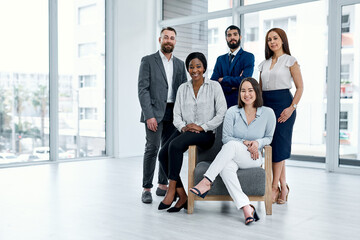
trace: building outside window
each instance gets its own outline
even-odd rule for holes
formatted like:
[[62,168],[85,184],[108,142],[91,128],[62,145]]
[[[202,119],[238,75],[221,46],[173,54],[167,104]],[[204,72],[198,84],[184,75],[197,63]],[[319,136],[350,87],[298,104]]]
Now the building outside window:
[[89,56],[96,55],[96,43],[81,43],[79,44],[78,45],[78,57],[85,57]]
[[95,108],[80,108],[80,120],[97,120],[97,109]]
[[[73,152],[73,157],[94,156],[105,156],[105,150],[105,85],[105,0],[100,0],[96,1],[90,0],[73,0],[69,1],[59,1],[59,75],[71,75],[71,80],[67,90],[68,99],[63,98],[59,100],[59,106],[64,106],[59,113],[59,145],[65,150]],[[69,16],[73,16],[72,21],[68,21]]]
[[0,48],[0,157],[1,155],[0,164],[9,164],[13,163],[35,161],[40,160],[32,155],[34,148],[40,146],[49,147],[49,41],[49,29],[48,25],[49,19],[47,1],[37,0],[32,1],[20,0],[15,1],[0,1],[0,27],[2,34]]
[[96,24],[97,20],[97,12],[98,10],[96,4],[90,4],[92,5],[83,6],[78,8],[78,24],[81,25],[92,25]]
[[208,30],[208,44],[217,44],[219,40],[218,28],[212,28]]
[[96,87],[96,75],[79,75],[79,84],[80,88],[92,87]]
[[245,29],[246,35],[246,40],[247,42],[251,42],[258,41],[259,39],[259,31],[258,27],[250,27],[247,29]]

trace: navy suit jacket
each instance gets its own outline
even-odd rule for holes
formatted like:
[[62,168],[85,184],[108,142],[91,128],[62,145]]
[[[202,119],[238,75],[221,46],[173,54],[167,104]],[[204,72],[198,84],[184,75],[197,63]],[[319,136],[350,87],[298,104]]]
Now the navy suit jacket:
[[255,59],[253,54],[245,51],[241,48],[235,57],[230,66],[229,61],[229,53],[219,56],[217,59],[211,79],[216,81],[220,78],[223,78],[222,82],[220,83],[224,92],[225,97],[227,102],[227,107],[229,108],[234,105],[238,105],[238,98],[239,86],[242,80],[247,77],[252,77],[254,69],[254,61]]

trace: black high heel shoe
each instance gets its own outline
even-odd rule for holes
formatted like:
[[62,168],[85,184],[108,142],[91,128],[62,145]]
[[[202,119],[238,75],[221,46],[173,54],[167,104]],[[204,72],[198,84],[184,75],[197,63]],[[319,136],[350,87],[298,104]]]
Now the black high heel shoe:
[[[258,221],[260,219],[257,213],[256,214],[256,210],[254,206],[250,204],[250,205],[253,209],[254,210],[252,215],[254,216],[250,217],[249,217],[245,219],[245,225],[248,225],[254,222],[254,221]],[[251,220],[253,221],[250,221]]]
[[[205,192],[201,194],[200,190],[194,187],[190,189],[190,192],[202,198],[205,198],[208,193],[211,189],[211,188]],[[204,178],[206,178],[210,183],[210,188],[213,184],[213,183],[208,177],[204,176]]]
[[187,210],[187,200],[183,205],[178,208],[177,207],[173,207],[167,210],[167,212],[171,213],[172,212],[178,212],[183,208]]
[[158,210],[163,210],[168,208],[172,205],[170,203],[169,205],[162,203],[164,202],[160,202],[159,207],[158,205]]
[[[163,203],[164,202],[160,202],[159,207],[158,205],[158,210],[162,210],[166,209],[170,207],[172,203],[168,205]],[[178,196],[178,195],[176,192],[174,196],[173,202],[175,202]]]

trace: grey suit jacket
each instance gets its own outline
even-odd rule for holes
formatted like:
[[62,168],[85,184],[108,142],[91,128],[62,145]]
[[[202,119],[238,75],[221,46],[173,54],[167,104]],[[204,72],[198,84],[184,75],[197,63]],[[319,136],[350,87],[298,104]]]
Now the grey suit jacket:
[[[159,51],[155,53],[142,58],[140,68],[138,82],[138,95],[142,111],[140,121],[144,123],[147,119],[156,118],[158,124],[163,118],[166,110],[168,90],[168,84],[164,67],[160,56]],[[181,84],[187,81],[184,62],[174,56],[173,59],[173,80],[172,82],[173,96],[174,102],[178,88]]]

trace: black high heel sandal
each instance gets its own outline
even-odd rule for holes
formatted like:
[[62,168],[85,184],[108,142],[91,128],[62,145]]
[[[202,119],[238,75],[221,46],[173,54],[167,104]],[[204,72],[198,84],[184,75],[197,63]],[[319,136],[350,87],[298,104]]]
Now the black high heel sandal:
[[171,213],[174,212],[178,212],[183,208],[187,210],[187,200],[183,205],[178,208],[177,207],[173,207],[167,210],[167,212]]
[[[202,198],[205,198],[208,193],[211,189],[211,188],[207,191],[201,194],[200,190],[198,190],[198,189],[194,187],[190,189],[190,193],[191,192],[196,195]],[[213,183],[208,177],[204,176],[204,178],[205,178],[210,182],[210,186],[214,185],[213,184]]]
[[[260,219],[256,211],[255,207],[251,204],[250,205],[253,209],[254,210],[252,215],[254,216],[250,217],[249,217],[245,219],[245,225],[248,225],[254,222],[254,221],[258,221]],[[251,220],[253,221],[248,221]]]

